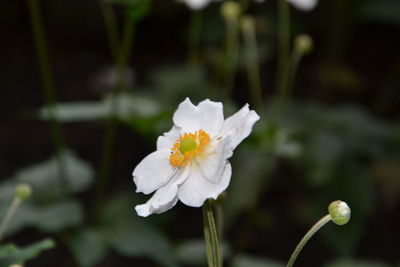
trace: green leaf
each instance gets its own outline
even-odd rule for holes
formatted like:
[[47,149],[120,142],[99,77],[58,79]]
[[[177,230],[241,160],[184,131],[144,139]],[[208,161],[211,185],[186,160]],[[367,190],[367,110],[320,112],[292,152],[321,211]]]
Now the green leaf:
[[151,223],[149,218],[142,218],[137,215],[132,207],[133,199],[130,194],[119,196],[115,199],[107,204],[104,208],[102,216],[102,226],[104,237],[109,246],[122,255],[133,257],[146,257],[155,261],[164,266],[177,266],[175,257],[170,244],[167,238]]
[[107,246],[103,237],[99,231],[95,229],[86,229],[76,232],[73,237],[68,241],[68,245],[73,255],[79,266],[84,267],[88,267],[93,266],[99,262],[105,255],[107,250]]
[[240,254],[236,256],[235,256],[233,260],[232,261],[232,267],[282,267],[286,266],[282,262],[275,260],[264,258],[257,256],[244,254]]
[[[122,121],[129,121],[135,118],[147,118],[157,116],[161,111],[160,104],[149,97],[138,95],[134,95],[126,92],[122,92],[112,96],[108,93],[103,100],[95,102],[83,102],[61,103],[56,104],[54,108],[55,117],[60,121],[65,122],[79,122],[95,120],[106,119],[110,116],[113,106],[112,102],[116,101],[115,105],[117,108],[117,112],[116,117]],[[39,118],[46,120],[48,120],[48,107],[45,107],[39,110]]]
[[49,249],[53,248],[55,245],[54,241],[50,239],[44,239],[44,240],[34,243],[24,248],[19,248],[11,244],[3,245],[5,246],[0,247],[0,267],[8,267],[13,264],[25,264],[25,262],[35,258],[42,252]]
[[84,161],[78,158],[70,151],[64,151],[62,154],[62,158],[65,165],[65,170],[67,181],[66,187],[62,186],[59,176],[59,169],[57,160],[55,156],[46,161],[29,166],[19,170],[15,175],[13,179],[18,183],[27,183],[31,185],[33,189],[33,198],[36,200],[46,201],[60,198],[65,190],[70,193],[74,193],[81,192],[88,188],[92,182],[94,177],[94,171],[90,165]]
[[[31,226],[48,233],[54,233],[59,231],[68,227],[74,227],[80,224],[83,218],[83,211],[78,201],[68,200],[63,202],[59,202],[43,205],[28,202],[24,203],[19,207],[6,230],[5,236],[8,236],[26,227]],[[2,218],[7,210],[7,206],[2,206],[0,210],[0,218]]]

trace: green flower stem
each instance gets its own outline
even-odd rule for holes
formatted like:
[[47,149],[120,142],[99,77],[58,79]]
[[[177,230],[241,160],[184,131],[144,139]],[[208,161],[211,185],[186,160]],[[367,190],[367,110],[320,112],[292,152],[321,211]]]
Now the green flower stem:
[[277,65],[276,88],[276,98],[278,111],[280,111],[285,100],[286,92],[286,86],[288,77],[289,69],[289,62],[290,40],[290,9],[289,5],[286,0],[278,0],[278,56]]
[[250,17],[246,17],[242,19],[242,30],[244,38],[245,51],[246,59],[246,68],[248,79],[250,91],[250,98],[255,106],[258,113],[263,113],[263,101],[261,83],[260,72],[258,58],[258,50],[256,38],[255,31],[254,19]]
[[202,19],[203,15],[201,10],[196,10],[198,11],[191,12],[190,24],[188,40],[188,57],[189,63],[194,64],[198,64],[199,62],[199,45],[201,32],[202,24]]
[[55,107],[56,101],[54,85],[48,57],[46,44],[44,36],[44,32],[41,12],[38,0],[28,0],[29,9],[31,17],[32,30],[39,62],[39,65],[42,82],[43,90],[48,108],[48,115],[50,122],[51,133],[53,145],[55,149],[59,173],[59,177],[62,188],[65,192],[68,185],[64,157],[62,153],[64,149],[64,143],[61,128],[55,114]]
[[295,48],[290,57],[290,62],[288,67],[286,71],[285,72],[285,79],[284,79],[282,95],[280,97],[280,107],[282,111],[287,105],[292,95],[293,86],[297,71],[299,64],[303,55],[304,54],[300,51],[296,49]]
[[297,257],[301,251],[302,249],[312,236],[321,228],[330,221],[331,221],[331,215],[328,214],[319,220],[305,235],[299,243],[292,254],[286,266],[287,267],[292,267]]
[[222,267],[222,259],[219,247],[218,235],[213,213],[211,202],[211,200],[208,200],[204,203],[203,208],[204,234],[207,252],[208,267]]
[[231,96],[234,87],[235,75],[237,65],[237,61],[239,45],[239,28],[238,17],[233,17],[225,19],[227,28],[226,33],[225,50],[224,69],[224,96],[227,100]]
[[102,147],[100,168],[99,173],[99,180],[96,186],[95,199],[95,213],[99,209],[106,189],[109,183],[109,179],[111,166],[112,156],[114,148],[116,132],[117,132],[117,123],[116,119],[118,112],[118,108],[116,96],[117,93],[122,91],[126,87],[124,75],[128,61],[130,57],[136,23],[135,20],[127,15],[125,21],[121,47],[120,48],[117,63],[117,84],[115,89],[111,94],[111,108],[107,123],[107,125],[104,142]]
[[116,62],[118,56],[119,38],[117,23],[113,7],[111,3],[107,3],[106,1],[102,0],[100,0],[100,6],[102,11],[102,15],[108,39],[109,45],[113,59]]
[[20,197],[16,196],[15,196],[0,226],[0,243],[1,243],[3,236],[8,225],[15,213],[17,209],[22,202],[22,200]]

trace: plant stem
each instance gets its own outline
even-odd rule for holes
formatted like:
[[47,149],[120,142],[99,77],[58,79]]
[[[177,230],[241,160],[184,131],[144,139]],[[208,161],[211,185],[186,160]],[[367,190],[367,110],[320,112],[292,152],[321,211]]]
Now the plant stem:
[[227,28],[226,35],[225,51],[224,70],[224,96],[227,100],[232,94],[234,85],[236,68],[237,62],[239,41],[238,38],[238,18],[234,18],[226,19],[226,24]]
[[250,98],[256,109],[259,113],[263,113],[263,101],[261,83],[260,72],[258,58],[258,50],[255,32],[253,19],[248,17],[247,19],[248,21],[248,25],[242,24],[242,30],[244,38],[246,58],[246,67],[249,85],[250,91]]
[[190,25],[188,43],[188,58],[190,63],[193,64],[198,64],[199,62],[199,45],[201,30],[202,23],[202,19],[203,15],[201,10],[197,10],[193,12],[191,12],[191,14]]
[[116,18],[115,15],[112,4],[108,3],[103,0],[100,0],[100,4],[102,12],[102,15],[107,35],[108,39],[109,45],[114,62],[116,62],[118,56],[119,36]]
[[303,53],[296,49],[295,48],[291,56],[290,61],[289,71],[287,81],[285,84],[286,90],[285,88],[286,94],[285,99],[288,101],[291,97],[292,92],[293,90],[293,86],[296,75],[298,68],[300,62],[303,55]]
[[130,57],[135,27],[135,20],[126,15],[122,42],[117,61],[117,84],[115,90],[111,92],[111,107],[108,119],[104,142],[102,147],[100,168],[99,175],[99,180],[96,187],[95,198],[95,210],[97,211],[100,206],[104,193],[109,183],[109,179],[111,166],[112,157],[117,129],[117,123],[116,118],[118,114],[118,106],[116,94],[124,90],[126,86],[125,81],[125,73],[127,64]]
[[203,208],[204,234],[207,251],[208,267],[222,267],[222,260],[219,245],[217,230],[212,209],[211,200],[208,200],[204,203]]
[[311,237],[322,227],[331,220],[331,216],[328,214],[319,220],[305,235],[299,243],[292,254],[286,266],[287,267],[292,267],[297,257],[301,251],[302,249]]
[[10,221],[14,215],[18,207],[22,202],[21,198],[20,198],[16,196],[13,200],[2,222],[0,226],[0,244],[3,236],[8,225]]
[[290,9],[289,5],[286,0],[278,0],[278,58],[277,65],[276,88],[276,93],[277,109],[281,112],[282,106],[285,101],[284,99],[286,95],[286,86],[288,77],[289,69],[289,62],[290,40]]
[[53,145],[55,149],[59,173],[59,176],[62,192],[65,192],[68,185],[67,176],[64,157],[62,153],[64,149],[64,143],[61,128],[55,114],[55,107],[56,101],[54,85],[48,57],[46,44],[44,36],[44,32],[40,7],[37,0],[28,0],[29,8],[31,17],[31,21],[36,50],[38,56],[40,72],[42,81],[42,87],[46,100],[48,115],[50,122],[51,133]]

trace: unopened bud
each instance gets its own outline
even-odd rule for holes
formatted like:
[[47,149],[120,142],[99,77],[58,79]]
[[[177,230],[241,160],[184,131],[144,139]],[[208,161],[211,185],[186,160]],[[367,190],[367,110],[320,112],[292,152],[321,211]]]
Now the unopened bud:
[[17,185],[15,190],[16,194],[16,195],[19,199],[24,200],[28,199],[32,193],[32,189],[30,185],[25,183],[22,183]]
[[254,31],[255,23],[255,21],[253,17],[249,16],[243,16],[242,20],[241,21],[242,30],[245,32],[249,32]]
[[304,34],[299,34],[295,39],[295,49],[303,54],[307,54],[311,52],[313,48],[313,42],[312,38],[308,35]]
[[342,225],[346,224],[350,220],[351,214],[351,209],[345,202],[338,200],[331,203],[328,208],[329,213],[333,222],[338,225]]
[[227,20],[232,20],[237,19],[241,12],[241,10],[240,5],[236,2],[231,1],[227,1],[223,3],[221,7],[221,13],[223,17]]
[[24,267],[21,265],[17,264],[13,264],[8,267]]

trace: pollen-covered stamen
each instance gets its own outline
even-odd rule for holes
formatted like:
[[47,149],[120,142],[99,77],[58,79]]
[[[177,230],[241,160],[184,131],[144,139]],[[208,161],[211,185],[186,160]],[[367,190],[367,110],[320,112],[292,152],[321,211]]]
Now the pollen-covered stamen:
[[196,157],[204,152],[211,139],[207,133],[203,130],[199,130],[194,133],[184,133],[184,135],[180,137],[171,149],[171,154],[169,158],[170,163],[174,167],[178,167],[187,165],[192,160]]

